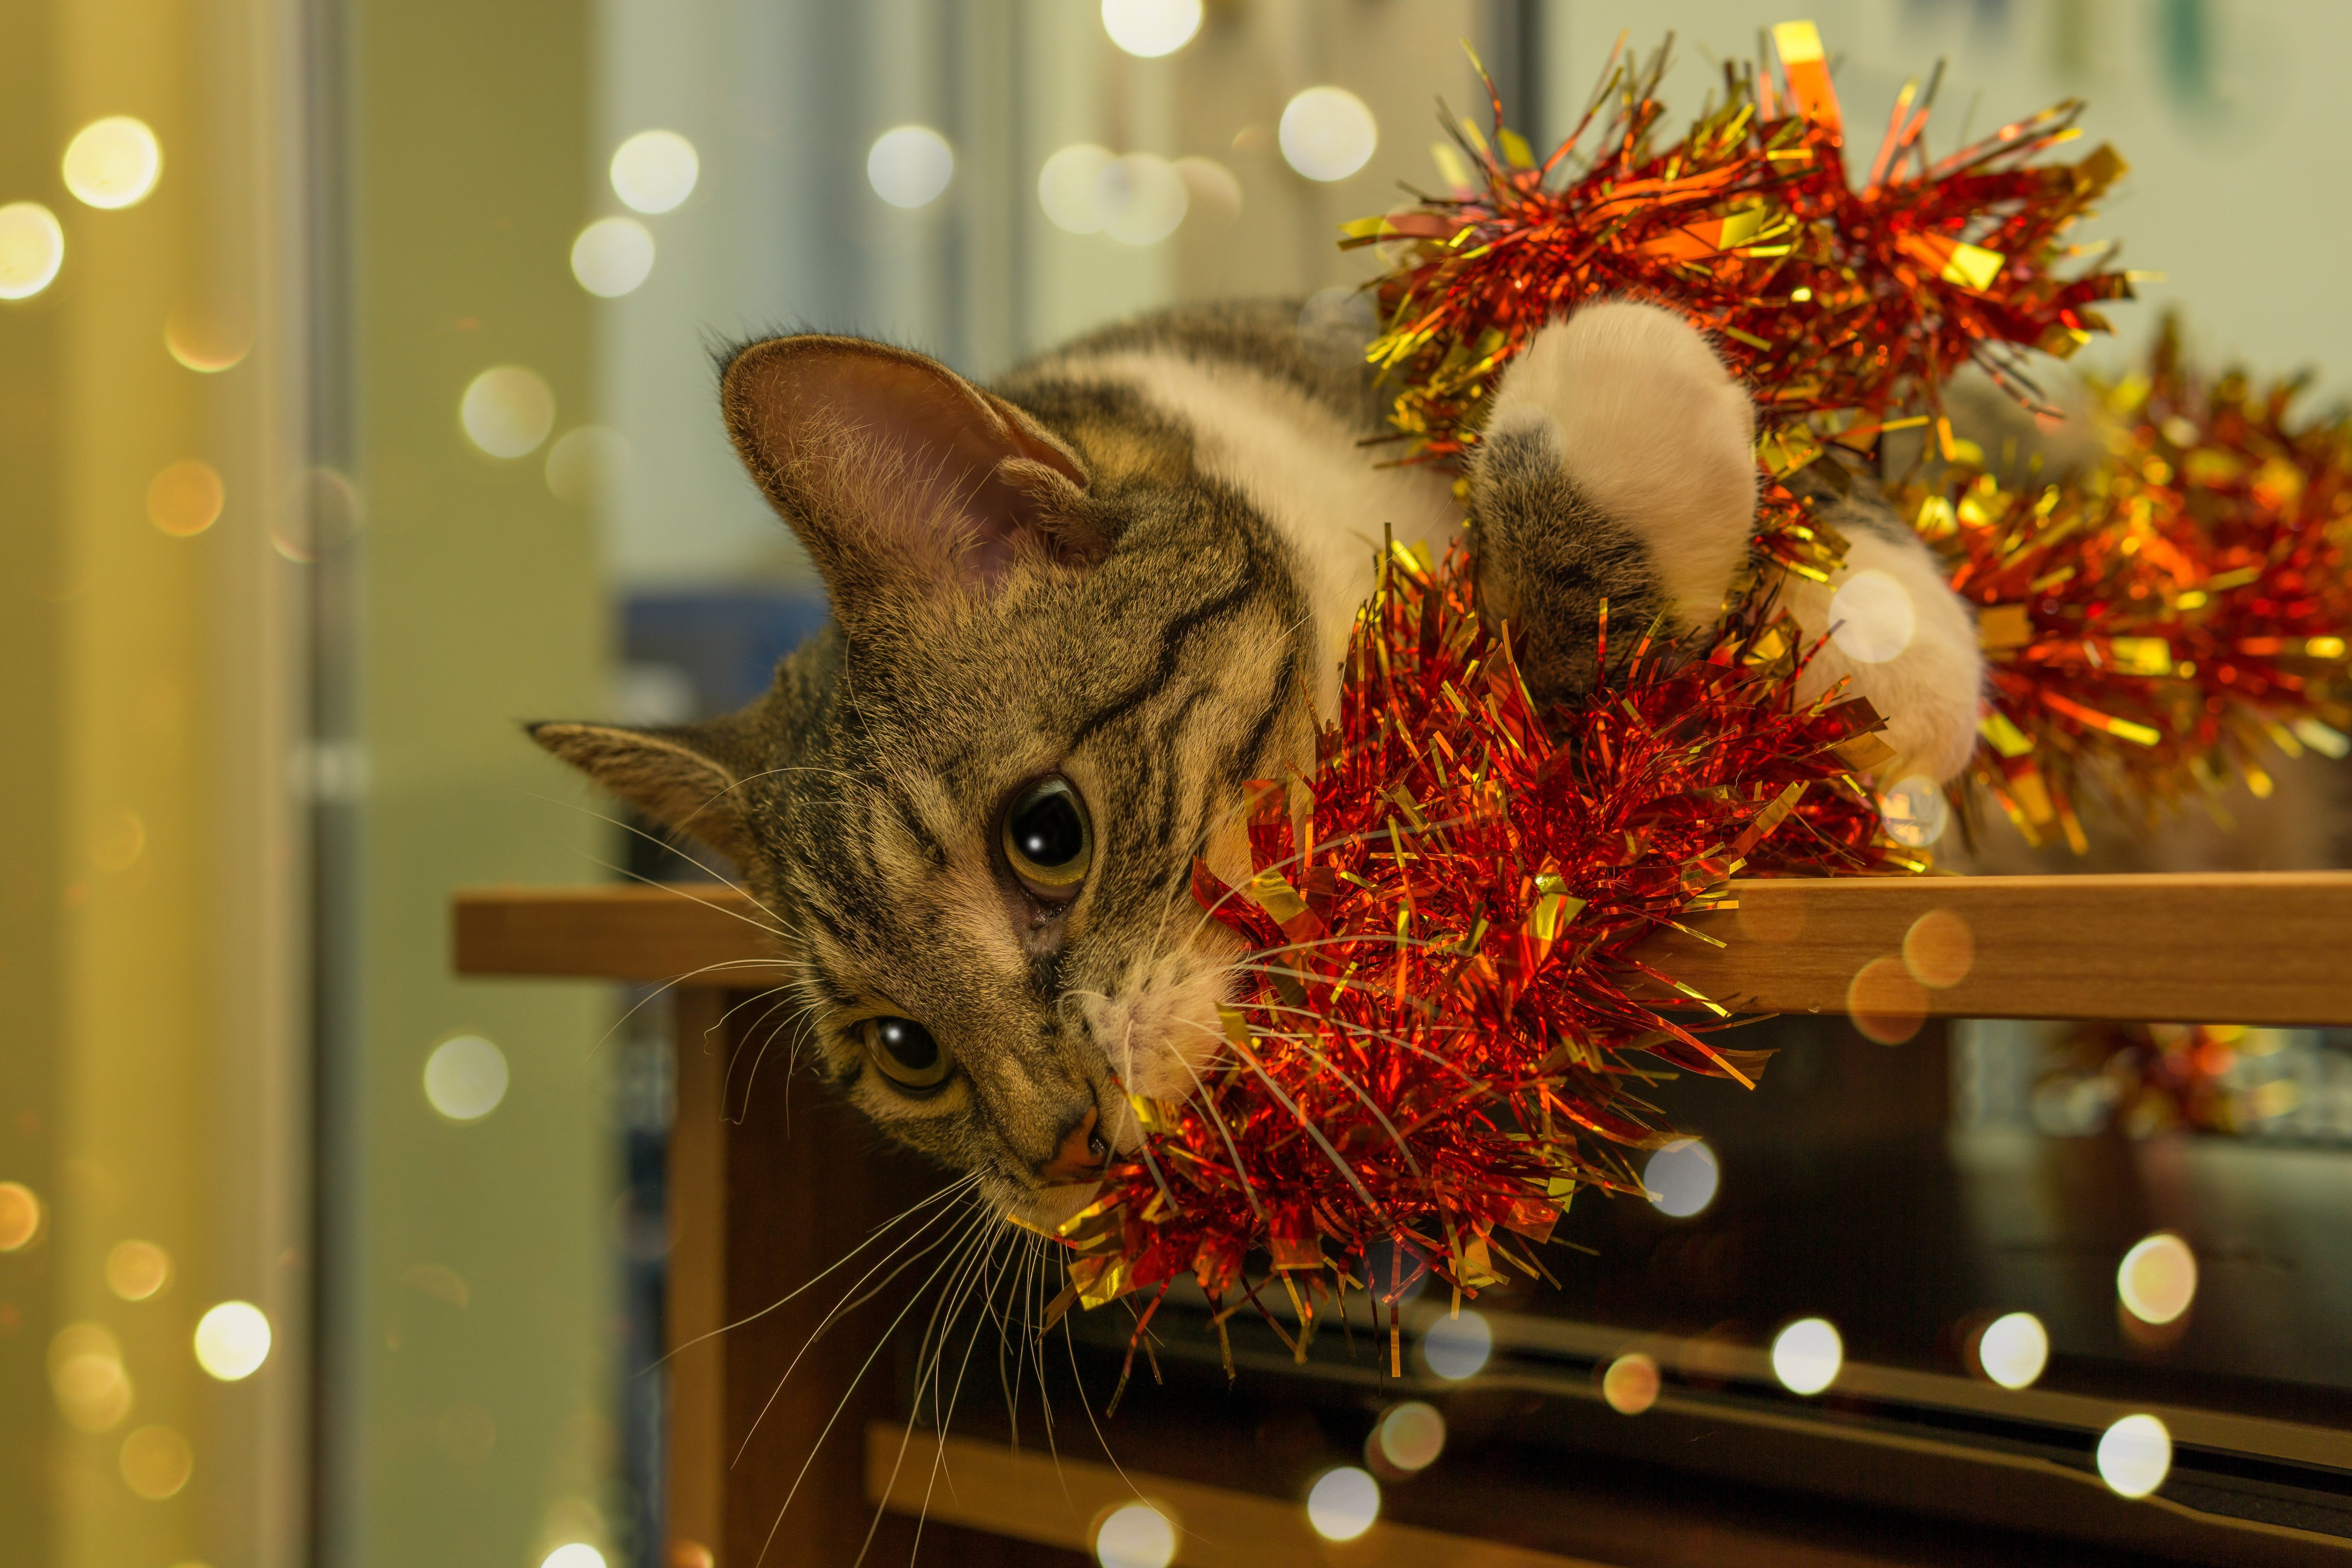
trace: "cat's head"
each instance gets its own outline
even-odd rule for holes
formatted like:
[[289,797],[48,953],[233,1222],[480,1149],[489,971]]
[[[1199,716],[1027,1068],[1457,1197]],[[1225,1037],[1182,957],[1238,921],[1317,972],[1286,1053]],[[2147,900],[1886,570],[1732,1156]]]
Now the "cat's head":
[[1278,546],[1237,496],[1197,479],[1182,439],[1088,388],[1045,388],[1056,430],[919,355],[854,339],[794,335],[735,352],[721,376],[725,418],[748,470],[814,559],[830,594],[835,624],[781,667],[775,687],[754,707],[708,723],[643,731],[583,723],[537,725],[534,738],[658,820],[724,851],[772,916],[801,970],[793,1000],[824,1070],[890,1133],[980,1178],[997,1201],[1040,1220],[1074,1209],[1108,1153],[1139,1141],[1126,1091],[1181,1099],[1216,1048],[1216,1003],[1228,992],[1235,945],[1190,896],[1196,854],[1232,882],[1244,874],[1244,785],[1311,758],[1316,675],[1306,608]]

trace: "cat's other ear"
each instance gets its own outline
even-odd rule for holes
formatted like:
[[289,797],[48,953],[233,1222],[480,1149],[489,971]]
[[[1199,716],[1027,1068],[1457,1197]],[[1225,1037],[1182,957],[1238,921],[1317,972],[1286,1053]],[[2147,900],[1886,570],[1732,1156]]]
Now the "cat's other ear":
[[1024,565],[1090,566],[1108,552],[1110,541],[1087,502],[1088,476],[1076,456],[1028,416],[920,354],[859,339],[806,333],[767,340],[733,353],[721,374],[722,405],[730,436],[749,472],[810,552],[848,626],[892,605],[935,601],[943,590],[987,591]]
[[693,837],[720,851],[740,867],[748,862],[755,843],[747,817],[749,804],[740,784],[755,764],[739,756],[740,738],[723,721],[643,729],[580,722],[539,722],[525,726],[531,739],[554,755],[583,772],[605,791],[627,801],[669,830]]

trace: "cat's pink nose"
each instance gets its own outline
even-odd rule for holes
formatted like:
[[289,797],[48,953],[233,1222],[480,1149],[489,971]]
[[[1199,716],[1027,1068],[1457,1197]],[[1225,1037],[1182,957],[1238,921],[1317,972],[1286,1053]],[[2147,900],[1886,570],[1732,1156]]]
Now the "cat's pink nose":
[[1048,1184],[1078,1181],[1098,1173],[1106,1162],[1108,1151],[1096,1136],[1097,1112],[1091,1109],[1066,1138],[1054,1157],[1039,1170],[1040,1178]]

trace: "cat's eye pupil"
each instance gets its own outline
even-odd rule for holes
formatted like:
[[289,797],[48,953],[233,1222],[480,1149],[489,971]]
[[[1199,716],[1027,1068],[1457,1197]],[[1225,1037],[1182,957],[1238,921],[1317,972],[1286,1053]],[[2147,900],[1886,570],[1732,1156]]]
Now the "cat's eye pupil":
[[1003,852],[1014,874],[1034,896],[1052,906],[1068,905],[1084,883],[1092,862],[1091,828],[1083,800],[1067,780],[1054,776],[1034,784],[1019,796],[1004,817],[1002,832]]
[[940,1054],[938,1044],[927,1029],[910,1020],[902,1018],[886,1018],[878,1021],[876,1029],[878,1043],[900,1067],[919,1072],[937,1065]]
[[921,1024],[902,1016],[870,1017],[857,1026],[866,1053],[882,1072],[901,1088],[912,1091],[929,1092],[943,1086],[950,1076],[950,1060],[940,1041]]
[[1053,868],[1063,867],[1077,858],[1086,847],[1086,828],[1074,802],[1066,793],[1054,793],[1035,801],[1015,818],[1013,827],[1016,846],[1024,858],[1039,868]]

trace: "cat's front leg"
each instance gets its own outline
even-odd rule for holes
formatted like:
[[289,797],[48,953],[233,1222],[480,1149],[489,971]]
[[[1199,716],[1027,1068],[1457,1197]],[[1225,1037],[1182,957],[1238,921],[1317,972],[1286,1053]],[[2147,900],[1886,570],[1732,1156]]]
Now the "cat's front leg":
[[[1486,615],[1509,621],[1521,669],[1538,703],[1577,700],[1592,687],[1601,604],[1608,603],[1613,664],[1660,615],[1673,636],[1701,631],[1712,623],[1749,550],[1758,490],[1750,399],[1695,329],[1664,309],[1608,300],[1547,327],[1505,372],[1472,469],[1471,512],[1481,601]],[[1881,773],[1889,779],[1917,771],[1943,781],[1963,767],[1972,748],[1982,673],[1971,615],[1947,585],[1927,546],[1874,499],[1852,508],[1872,511],[1871,528],[1849,528],[1856,551],[1841,580],[1869,571],[1878,601],[1901,596],[1897,629],[1851,627],[1817,655],[1799,694],[1809,699],[1843,676],[1885,716],[1896,756]],[[1832,593],[1801,583],[1789,603],[1810,643],[1832,630]]]

